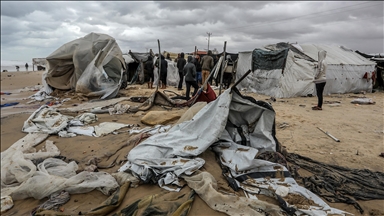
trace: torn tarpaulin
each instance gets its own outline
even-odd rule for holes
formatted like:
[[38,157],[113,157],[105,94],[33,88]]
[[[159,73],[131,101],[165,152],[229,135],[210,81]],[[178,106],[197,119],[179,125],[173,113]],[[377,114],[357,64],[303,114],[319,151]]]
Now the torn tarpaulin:
[[[278,142],[275,137],[275,113],[270,104],[247,97],[242,96],[238,90],[235,88],[227,90],[214,101],[208,104],[203,108],[190,120],[176,125],[167,132],[152,136],[131,150],[128,155],[128,162],[118,171],[130,170],[145,182],[151,181],[156,182],[161,186],[179,182],[177,178],[183,175],[191,175],[203,166],[205,161],[197,156],[210,147],[219,155],[221,161],[230,171],[235,178],[243,175],[254,174],[251,178],[260,184],[251,187],[261,187],[274,193],[277,188],[273,186],[275,181],[260,183],[267,180],[265,173],[275,173],[288,172],[286,168],[279,165],[279,170],[273,169],[277,164],[255,158],[257,154],[267,151],[275,151]],[[289,194],[306,193],[305,198],[322,207],[305,209],[296,206],[295,211],[311,215],[346,214],[342,211],[330,207],[325,203],[320,203],[318,197],[307,190],[297,185],[295,181],[291,179],[289,190]],[[278,180],[278,176],[270,176],[270,179],[276,178]],[[285,203],[287,207],[290,203]]]

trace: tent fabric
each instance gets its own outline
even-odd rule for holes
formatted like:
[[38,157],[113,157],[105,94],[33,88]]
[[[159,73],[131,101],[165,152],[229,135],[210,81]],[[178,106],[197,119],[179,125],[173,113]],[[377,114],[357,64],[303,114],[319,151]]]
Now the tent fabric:
[[306,188],[323,197],[330,202],[342,202],[354,205],[363,215],[364,210],[362,208],[356,200],[361,200],[384,199],[384,172],[373,172],[367,169],[351,169],[334,165],[325,164],[321,162],[313,160],[309,158],[292,153],[287,154],[287,161],[313,173],[314,173],[314,176],[306,177],[301,177]]
[[[310,94],[314,94],[315,89],[315,85],[313,82],[315,74],[315,67],[316,63],[296,58],[294,52],[290,50],[287,50],[287,55],[285,59],[280,59],[280,66],[276,69],[257,69],[247,76],[243,81],[238,84],[238,89],[245,89],[256,93],[268,95],[277,98],[285,98],[303,96]],[[240,52],[237,68],[236,79],[240,79],[252,66],[252,61],[253,57],[252,52]],[[285,66],[283,71],[282,65],[285,60]]]
[[[286,61],[284,70],[276,69],[269,69],[265,70],[256,68],[253,69],[253,73],[246,77],[238,86],[238,88],[257,93],[271,96],[277,98],[286,98],[311,95],[316,95],[315,85],[313,82],[316,71],[316,67],[318,59],[318,52],[322,50],[327,51],[326,61],[328,65],[327,69],[325,90],[323,94],[346,93],[351,92],[372,91],[372,81],[368,82],[363,77],[366,72],[374,72],[376,63],[368,60],[356,53],[347,49],[336,46],[305,44],[295,44],[277,43],[279,44],[268,45],[260,50],[278,51],[289,49],[288,53],[285,60]],[[237,67],[236,80],[240,79],[246,72],[254,66],[252,56],[252,52],[240,52]]]
[[288,53],[288,49],[279,50],[273,51],[266,51],[259,49],[254,49],[252,53],[252,70],[260,69],[263,70],[267,70],[284,69],[285,63]]
[[174,215],[187,216],[192,206],[194,199],[195,195],[194,191],[189,189],[179,193],[174,193],[167,191],[158,194],[150,195],[144,197],[132,203],[118,212],[114,213],[113,216],[120,216],[143,215]]
[[91,33],[83,37],[64,44],[52,53],[46,58],[49,68],[45,79],[48,85],[54,88],[65,90],[75,89],[78,92],[84,93],[87,96],[101,96],[102,99],[107,98],[112,98],[116,96],[122,81],[123,73],[125,69],[125,62],[121,51],[114,38],[105,34]]
[[[275,134],[275,113],[272,107],[268,103],[242,96],[237,88],[227,90],[216,99],[204,107],[190,120],[176,125],[167,132],[152,136],[131,150],[127,156],[128,162],[119,168],[119,173],[128,170],[145,182],[156,182],[165,189],[179,191],[170,187],[171,185],[182,186],[179,177],[187,179],[203,166],[205,161],[197,156],[211,147],[220,159],[220,163],[229,170],[230,177],[239,178],[236,183],[238,187],[248,183],[242,189],[248,194],[250,199],[256,199],[256,195],[263,191],[275,198],[275,191],[282,182],[288,188],[290,196],[301,196],[313,204],[307,209],[296,205],[295,212],[302,213],[309,215],[346,214],[345,212],[332,208],[310,191],[300,186],[291,178],[288,169],[278,164],[255,158],[259,153],[271,151],[275,152],[278,147],[278,143]],[[282,203],[286,205],[293,204],[283,200]],[[241,177],[250,176],[250,180]]]

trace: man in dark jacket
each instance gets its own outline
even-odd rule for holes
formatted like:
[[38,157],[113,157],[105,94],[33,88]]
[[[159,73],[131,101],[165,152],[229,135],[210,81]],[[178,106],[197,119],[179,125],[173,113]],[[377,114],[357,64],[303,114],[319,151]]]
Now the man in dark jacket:
[[197,92],[199,87],[198,86],[196,80],[196,68],[192,61],[193,59],[193,57],[192,56],[188,56],[188,62],[185,66],[183,70],[184,73],[182,74],[185,76],[186,88],[186,99],[189,100],[190,98],[190,87],[193,86],[194,88],[193,97]]
[[[214,66],[214,61],[212,57],[212,52],[209,50],[207,55],[203,57],[202,57],[201,61],[202,69],[202,83],[204,84],[207,79],[208,78],[210,73]],[[206,85],[204,85],[204,91],[206,91]]]
[[153,88],[154,76],[154,68],[152,58],[152,56],[148,56],[148,58],[146,62],[144,67],[145,75],[145,81],[149,82],[148,83],[148,88],[151,89]]
[[183,71],[184,67],[186,64],[186,60],[184,59],[184,55],[183,51],[180,55],[180,58],[178,59],[177,66],[179,74],[180,79],[179,82],[178,86],[178,90],[182,90],[183,79],[184,79],[183,75]]
[[200,56],[198,55],[196,55],[195,62],[194,61],[196,68],[197,76],[196,80],[198,84],[202,84],[202,69],[200,61]]
[[[162,54],[161,57],[161,64],[160,79],[162,83],[162,85],[161,89],[166,89],[166,85],[167,75],[168,62],[166,61],[164,56]],[[156,65],[155,65],[158,69],[159,67],[159,59],[156,60]]]

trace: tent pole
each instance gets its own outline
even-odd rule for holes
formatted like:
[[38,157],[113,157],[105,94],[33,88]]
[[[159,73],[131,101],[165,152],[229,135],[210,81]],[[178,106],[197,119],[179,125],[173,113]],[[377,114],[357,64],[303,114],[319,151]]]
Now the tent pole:
[[159,39],[157,40],[158,42],[159,55],[158,58],[159,62],[158,67],[158,81],[156,89],[156,93],[158,90],[158,88],[160,83],[160,79],[161,63],[161,54],[160,43]]
[[224,44],[224,49],[223,56],[224,54],[222,64],[220,69],[221,71],[220,81],[219,90],[219,96],[221,93],[222,86],[223,80],[223,73],[224,75],[223,66],[225,61],[226,51],[226,45],[227,41],[225,41]]
[[250,68],[238,81],[237,80],[235,84],[234,82],[234,84],[231,88],[231,89],[237,86],[248,74],[252,72],[252,71]]

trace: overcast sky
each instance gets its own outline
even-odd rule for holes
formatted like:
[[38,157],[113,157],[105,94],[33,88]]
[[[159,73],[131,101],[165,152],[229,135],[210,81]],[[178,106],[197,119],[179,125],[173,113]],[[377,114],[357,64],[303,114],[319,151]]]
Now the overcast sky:
[[192,52],[195,45],[200,51],[208,48],[207,32],[211,32],[210,49],[215,48],[221,52],[225,41],[227,41],[227,52],[249,51],[268,44],[282,42],[289,42],[342,45],[354,50],[358,50],[367,53],[383,53],[384,41],[383,31],[384,20],[383,15],[384,7],[383,2],[372,1],[366,2],[351,1],[333,2],[293,2],[289,1],[279,2],[240,1],[210,2],[201,1],[183,2],[167,1],[145,2],[122,1],[116,2],[93,2],[89,1],[49,2],[1,1],[1,60],[18,60],[30,62],[33,57],[46,57],[63,44],[93,32],[108,34],[116,39],[122,51],[144,52],[151,48],[157,52],[157,39],[160,39],[162,51],[181,52]]

